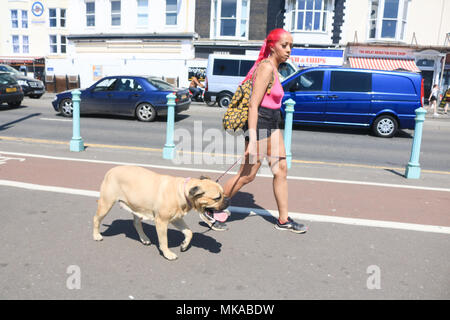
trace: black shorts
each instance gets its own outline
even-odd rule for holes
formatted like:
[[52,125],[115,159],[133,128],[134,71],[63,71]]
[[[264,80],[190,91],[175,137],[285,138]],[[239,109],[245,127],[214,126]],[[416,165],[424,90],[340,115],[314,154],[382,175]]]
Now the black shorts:
[[[280,129],[281,119],[281,113],[280,109],[271,109],[260,106],[258,110],[257,132],[257,141],[270,137],[274,130]],[[245,136],[245,140],[249,142],[248,122],[244,128]]]
[[430,100],[432,103],[432,101],[436,101],[438,99],[434,96],[432,96]]

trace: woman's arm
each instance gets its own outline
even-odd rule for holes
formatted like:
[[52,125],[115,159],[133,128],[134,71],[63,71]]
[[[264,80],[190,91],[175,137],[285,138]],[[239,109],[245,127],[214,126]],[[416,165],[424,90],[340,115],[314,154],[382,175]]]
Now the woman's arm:
[[265,60],[260,63],[258,67],[255,71],[255,76],[253,79],[253,87],[252,92],[249,103],[249,111],[248,120],[249,134],[250,142],[256,142],[256,130],[258,118],[258,109],[261,102],[265,94],[273,73],[273,66],[267,61]]

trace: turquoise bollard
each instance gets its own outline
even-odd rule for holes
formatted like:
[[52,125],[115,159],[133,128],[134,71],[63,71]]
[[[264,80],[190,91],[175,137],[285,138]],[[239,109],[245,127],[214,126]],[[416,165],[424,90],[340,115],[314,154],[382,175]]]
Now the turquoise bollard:
[[410,160],[406,166],[405,177],[409,179],[416,179],[420,178],[420,173],[421,171],[419,161],[421,142],[422,139],[423,123],[425,120],[425,114],[428,112],[423,108],[421,107],[415,110],[416,116],[415,121],[416,121],[413,141]]
[[292,134],[293,116],[295,101],[291,99],[288,99],[285,103],[286,106],[285,111],[285,118],[284,139],[286,152],[286,156],[287,164],[288,169],[291,168],[292,155],[291,148]]
[[166,143],[163,149],[163,159],[174,159],[175,151],[175,147],[173,139],[174,139],[174,127],[175,109],[175,105],[176,105],[175,101],[176,95],[171,93],[166,96],[167,98],[168,112],[167,116],[166,137]]
[[85,147],[84,146],[84,142],[80,134],[80,103],[81,99],[80,98],[81,92],[78,90],[74,90],[72,93],[72,100],[73,110],[72,114],[73,130],[73,134],[72,138],[70,142],[70,151],[78,152],[84,151]]

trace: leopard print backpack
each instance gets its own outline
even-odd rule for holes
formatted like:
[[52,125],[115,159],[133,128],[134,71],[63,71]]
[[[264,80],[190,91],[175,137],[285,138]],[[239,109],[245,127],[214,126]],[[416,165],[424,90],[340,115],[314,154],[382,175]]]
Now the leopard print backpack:
[[[253,83],[253,77],[247,80],[239,86],[233,96],[229,106],[222,119],[223,123],[223,127],[226,132],[233,135],[238,135],[244,133],[244,128],[248,120],[248,107],[252,91]],[[270,95],[270,93],[274,78],[272,73],[272,78],[268,86],[266,93]]]

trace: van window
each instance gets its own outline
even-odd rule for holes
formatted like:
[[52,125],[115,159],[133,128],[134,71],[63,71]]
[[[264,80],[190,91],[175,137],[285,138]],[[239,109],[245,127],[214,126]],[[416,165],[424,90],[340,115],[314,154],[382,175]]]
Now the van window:
[[214,59],[213,75],[224,76],[240,76],[245,77],[253,65],[255,61],[250,60],[218,59]]
[[321,91],[322,89],[323,79],[324,75],[324,71],[310,71],[312,72],[307,72],[300,75],[291,81],[287,83],[284,87],[284,91]]
[[335,91],[358,92],[372,92],[372,73],[358,72],[336,71],[331,71],[331,78],[330,91]]
[[243,60],[241,60],[239,75],[245,77],[253,65],[254,65],[255,61]]
[[214,60],[213,75],[228,76],[236,76],[238,75],[239,65],[239,60],[217,59]]
[[373,76],[373,88],[374,92],[394,93],[409,94],[415,95],[417,94],[412,81],[409,78],[401,76],[381,74],[376,74],[376,72]]

